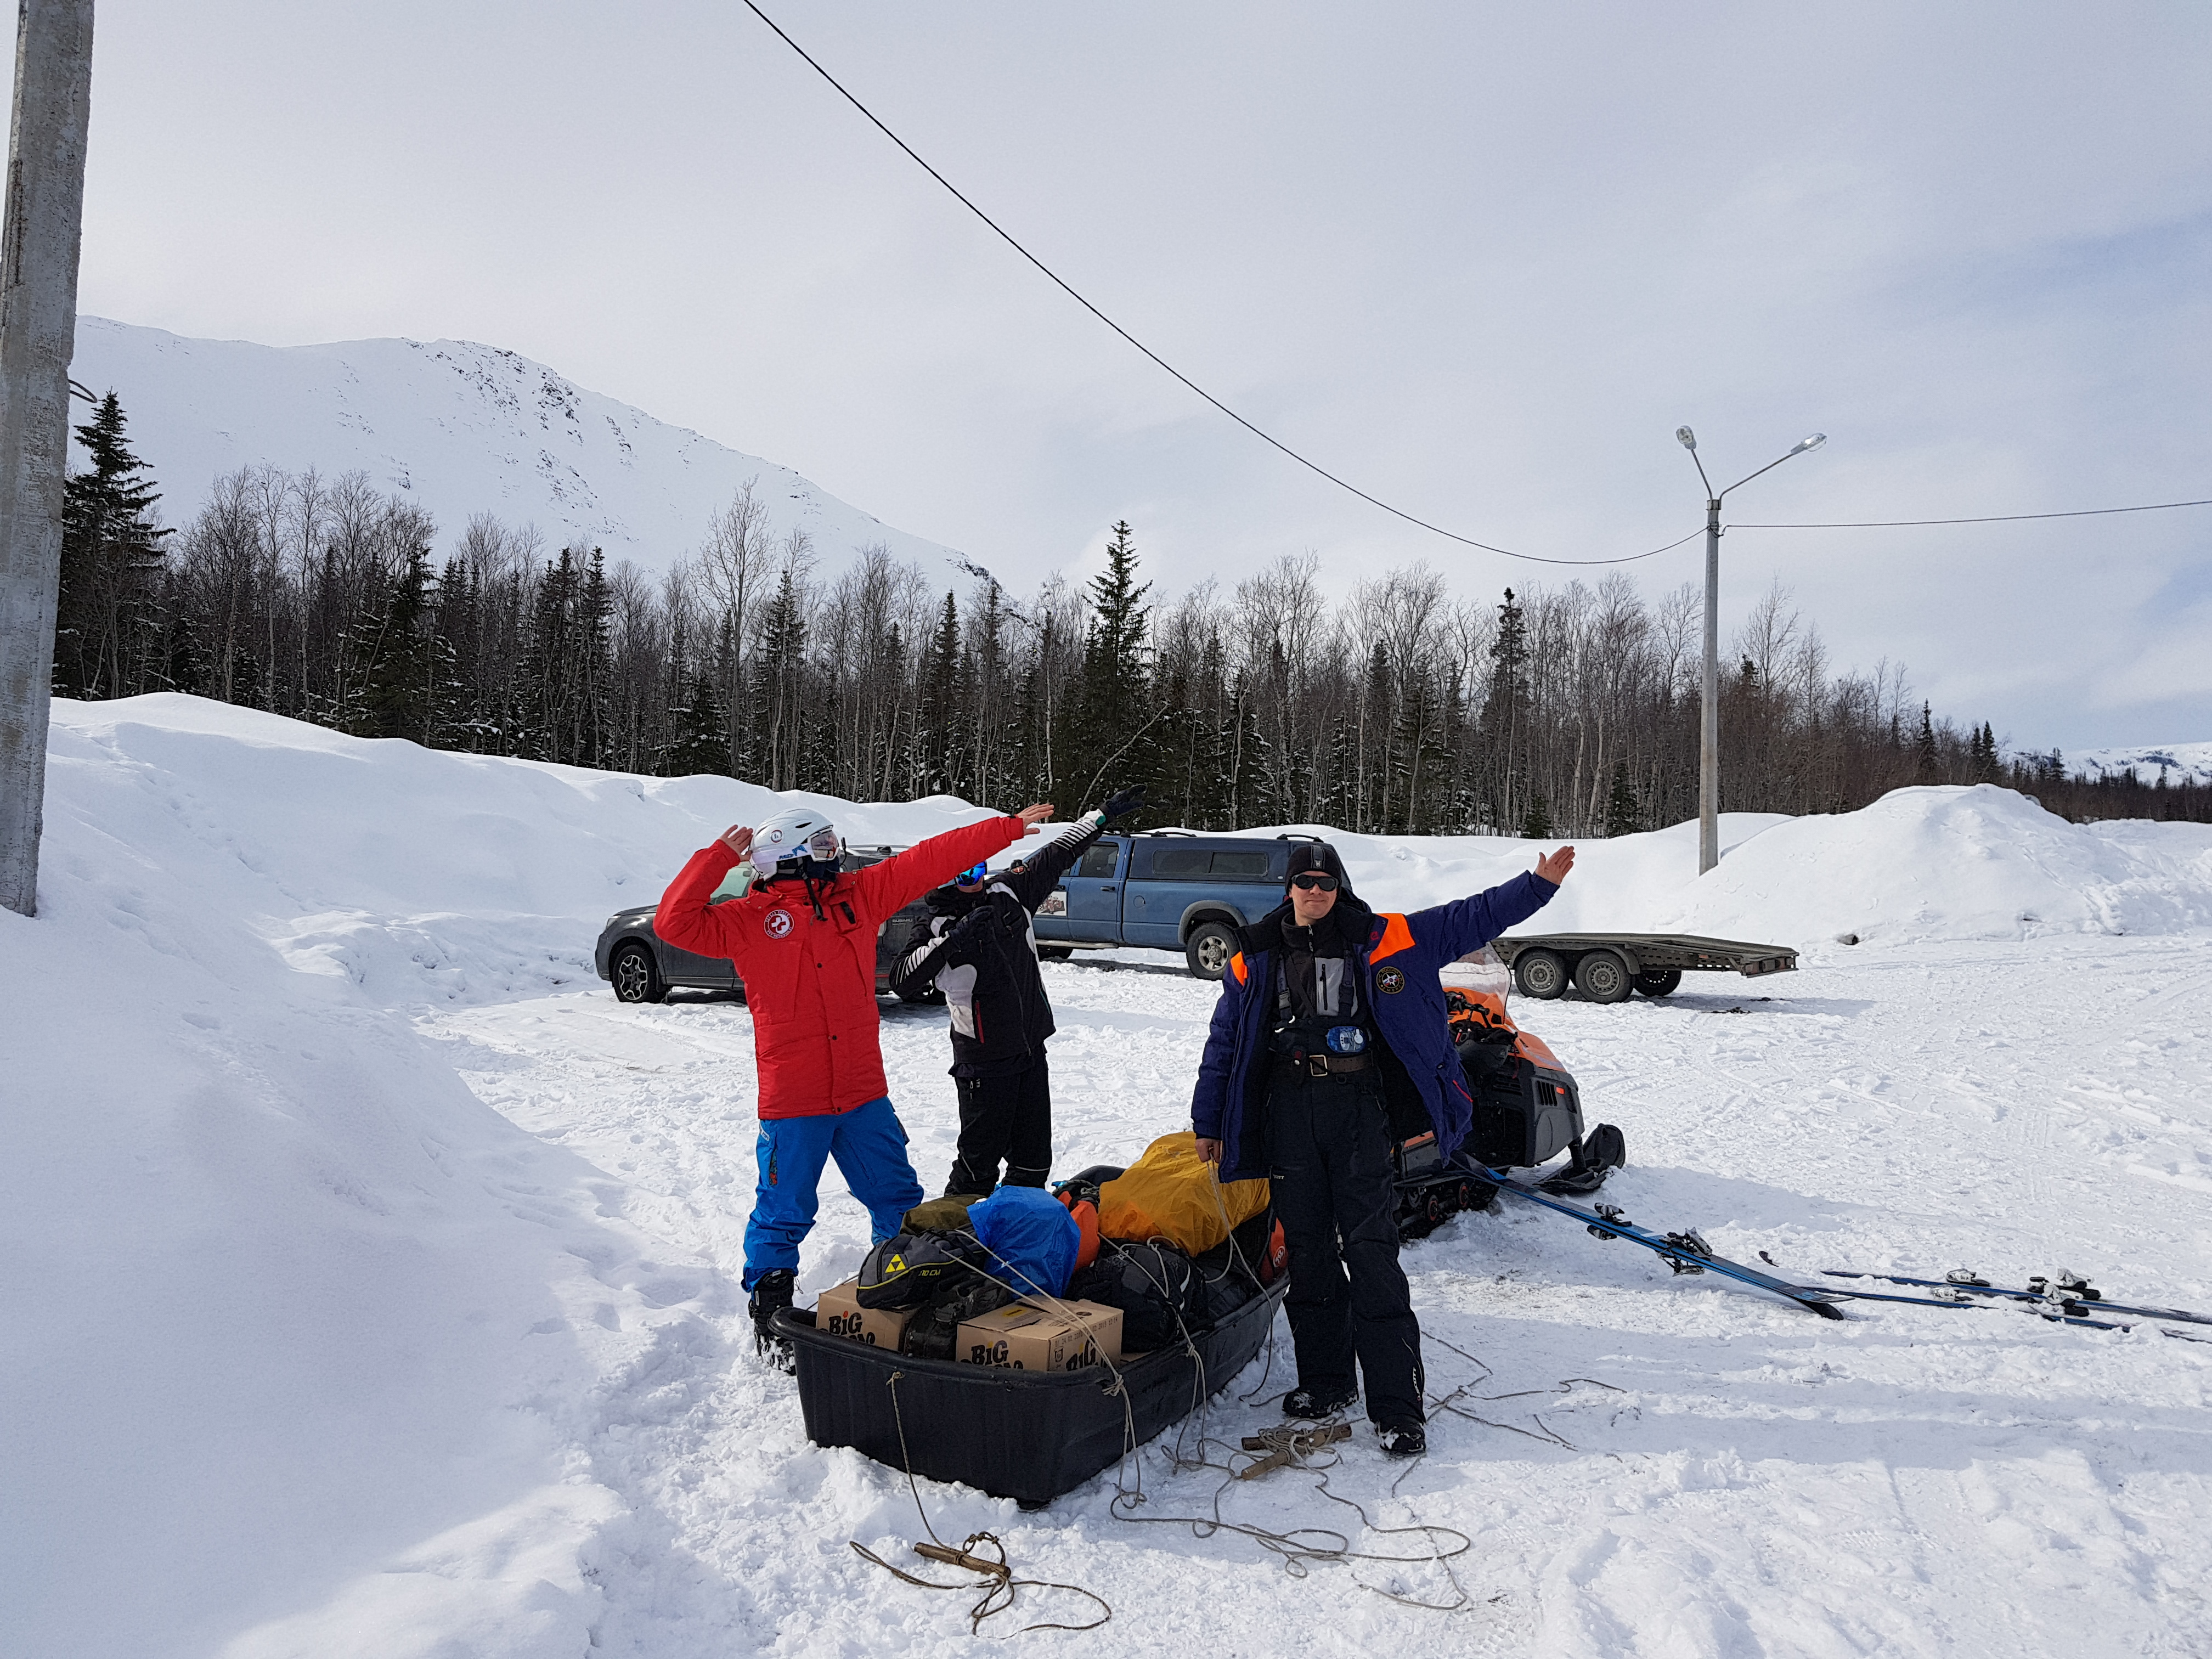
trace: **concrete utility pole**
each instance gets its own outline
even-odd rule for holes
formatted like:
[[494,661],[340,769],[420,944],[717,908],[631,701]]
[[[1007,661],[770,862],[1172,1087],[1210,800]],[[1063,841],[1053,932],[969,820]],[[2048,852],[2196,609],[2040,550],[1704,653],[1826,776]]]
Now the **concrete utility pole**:
[[94,24],[94,0],[21,0],[4,232],[0,234],[0,904],[27,916],[35,914],[69,431],[69,368],[73,354]]
[[1677,440],[1690,452],[1708,493],[1699,781],[1699,875],[1712,870],[1719,861],[1718,801],[1719,798],[1717,623],[1722,502],[1727,494],[1787,459],[1822,445],[1826,434],[1815,433],[1801,441],[1782,457],[1726,489],[1715,493],[1704,472],[1693,431],[1686,426],[1677,428]]

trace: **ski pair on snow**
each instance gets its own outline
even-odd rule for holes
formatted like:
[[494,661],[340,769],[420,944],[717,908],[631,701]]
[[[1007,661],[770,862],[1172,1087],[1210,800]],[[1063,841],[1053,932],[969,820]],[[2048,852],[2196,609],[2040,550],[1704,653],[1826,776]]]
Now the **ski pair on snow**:
[[[2062,1271],[2053,1280],[2031,1279],[2032,1290],[1997,1287],[1962,1269],[1940,1280],[1896,1275],[1823,1269],[1826,1276],[1883,1282],[1937,1291],[1936,1296],[1908,1296],[1868,1291],[1845,1291],[1798,1284],[1717,1255],[1694,1230],[1657,1235],[1627,1220],[1620,1208],[1603,1203],[1587,1210],[1513,1179],[1506,1170],[1491,1170],[1490,1175],[1500,1188],[1538,1206],[1580,1219],[1592,1235],[1602,1238],[1624,1238],[1655,1252],[1679,1274],[1711,1272],[1782,1297],[1825,1318],[1844,1319],[1839,1302],[1868,1300],[1948,1308],[1975,1307],[1977,1296],[2038,1304],[2052,1321],[2092,1328],[2129,1329],[2118,1322],[2089,1317],[2089,1310],[2212,1325],[2212,1316],[2185,1311],[2111,1303],[2080,1276]],[[2161,1334],[2194,1340],[2211,1340],[2166,1330]]]
[[[2212,1326],[2212,1316],[2172,1309],[2113,1303],[2081,1276],[2063,1269],[2052,1278],[2032,1277],[2026,1289],[1995,1285],[1966,1269],[1951,1270],[1942,1279],[1824,1268],[1824,1276],[1853,1279],[1864,1279],[1935,1290],[1937,1300],[1953,1305],[1974,1305],[1971,1298],[2014,1302],[2031,1306],[2047,1318],[2095,1328],[2130,1328],[2117,1321],[2094,1317],[2094,1314],[2115,1314]],[[2167,1330],[2162,1334],[2193,1340],[2212,1340]]]

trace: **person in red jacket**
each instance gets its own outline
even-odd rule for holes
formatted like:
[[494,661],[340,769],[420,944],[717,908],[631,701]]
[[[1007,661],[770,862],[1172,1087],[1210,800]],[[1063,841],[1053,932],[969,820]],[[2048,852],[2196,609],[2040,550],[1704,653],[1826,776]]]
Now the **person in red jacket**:
[[[758,1182],[746,1232],[743,1285],[764,1352],[774,1311],[792,1304],[800,1243],[816,1219],[817,1184],[825,1163],[834,1158],[850,1189],[869,1211],[876,1242],[892,1237],[924,1194],[906,1152],[907,1136],[889,1100],[878,1039],[874,969],[878,927],[908,902],[1020,839],[1054,810],[1039,805],[942,834],[861,871],[840,869],[841,840],[825,815],[808,808],[789,809],[751,829],[737,825],[693,856],[665,891],[652,922],[656,934],[677,948],[731,961],[743,981],[753,1019],[759,1091]],[[748,856],[758,874],[743,896],[710,902],[723,877]]]

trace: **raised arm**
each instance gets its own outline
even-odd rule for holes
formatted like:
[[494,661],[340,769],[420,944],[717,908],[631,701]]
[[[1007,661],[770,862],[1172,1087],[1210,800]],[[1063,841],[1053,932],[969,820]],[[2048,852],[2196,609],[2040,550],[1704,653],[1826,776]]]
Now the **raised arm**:
[[732,844],[733,831],[694,854],[664,893],[652,921],[653,931],[668,944],[704,957],[735,960],[752,935],[739,924],[740,911],[735,904],[714,908],[708,902],[725,875],[739,862],[742,848]]
[[1034,912],[1076,860],[1112,823],[1144,806],[1142,786],[1115,791],[1100,808],[1085,818],[1073,833],[1063,836],[1024,860],[1026,867],[1021,875],[1000,878],[1003,883],[1028,911]]
[[1094,844],[1103,831],[1103,824],[1094,817],[1024,859],[1025,869],[1019,874],[998,878],[1027,911],[1034,912],[1085,850]]
[[1478,894],[1414,914],[1407,919],[1415,943],[1441,964],[1475,951],[1540,909],[1555,896],[1574,862],[1574,848],[1565,846],[1540,860],[1535,869]]
[[1049,806],[1031,806],[1019,814],[990,819],[943,833],[856,873],[851,879],[871,922],[883,921],[915,899],[1025,836],[1030,824],[1049,816]]

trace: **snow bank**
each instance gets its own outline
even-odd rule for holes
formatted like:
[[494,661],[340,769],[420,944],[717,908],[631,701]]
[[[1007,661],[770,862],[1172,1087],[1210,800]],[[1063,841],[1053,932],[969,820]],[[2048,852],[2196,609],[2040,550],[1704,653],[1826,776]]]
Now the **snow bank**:
[[[1528,930],[1681,932],[1815,948],[1850,933],[1865,943],[2025,938],[2045,933],[2171,933],[2212,927],[2212,825],[2124,822],[2073,825],[2012,791],[1982,786],[1903,788],[1854,813],[1830,816],[1723,815],[1723,862],[1707,878],[1696,876],[1696,824],[1581,845],[1573,878]],[[1338,842],[1362,896],[1389,908],[1411,908],[1481,888],[1533,863],[1536,848],[1515,839],[1366,837],[1327,832]]]
[[[361,741],[198,699],[167,696],[55,709],[38,920],[0,913],[0,1001],[9,1010],[0,1138],[0,1274],[11,1320],[0,1383],[7,1437],[0,1547],[15,1588],[9,1650],[76,1655],[352,1651],[368,1631],[380,1654],[582,1652],[596,1612],[587,1547],[621,1506],[593,1477],[592,1447],[638,1407],[624,1376],[652,1374],[657,1352],[697,1344],[738,1296],[709,1265],[654,1261],[651,1241],[624,1220],[623,1185],[484,1107],[405,1012],[423,1004],[498,1000],[589,978],[591,943],[610,909],[649,900],[689,852],[770,797],[729,781],[653,781]],[[841,816],[863,838],[909,837],[978,814],[947,800]]]
[[[681,1415],[688,1390],[726,1373],[738,1295],[720,1257],[659,1244],[617,1158],[584,1158],[490,1109],[413,1016],[591,987],[590,947],[610,911],[652,899],[686,855],[730,822],[757,820],[776,798],[728,779],[651,780],[368,742],[193,698],[56,705],[39,920],[0,915],[0,995],[9,1012],[0,1127],[0,1265],[12,1322],[0,1369],[12,1650],[82,1655],[583,1652],[604,1602],[602,1563],[656,1547],[609,1469],[634,1464],[632,1430]],[[1847,930],[1873,941],[2212,927],[2212,830],[2197,825],[2066,825],[2014,795],[1988,788],[1906,790],[1842,817],[1727,819],[1721,871],[1695,881],[1693,826],[1589,846],[1546,927],[1680,928],[1811,945]],[[1528,866],[1535,849],[1520,842],[1340,837],[1356,882],[1374,902],[1408,907],[1456,896]],[[854,840],[910,842],[981,811],[939,799],[889,807],[824,802]],[[749,1120],[709,1067],[684,1109]],[[717,1163],[716,1226],[736,1226],[746,1172]]]

